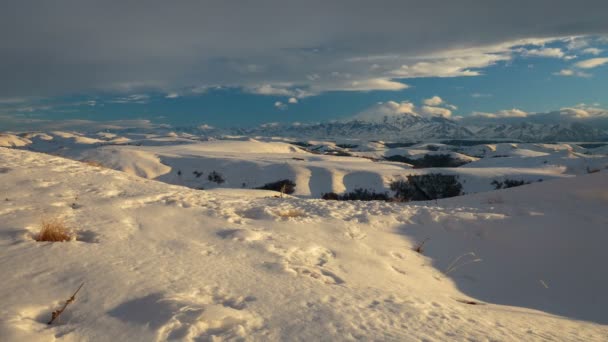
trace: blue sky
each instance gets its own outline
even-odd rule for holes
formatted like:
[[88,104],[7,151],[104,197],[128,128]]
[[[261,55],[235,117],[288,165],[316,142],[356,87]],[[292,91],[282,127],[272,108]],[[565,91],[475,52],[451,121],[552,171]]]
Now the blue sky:
[[0,19],[11,29],[0,32],[4,45],[0,46],[0,70],[4,76],[0,81],[0,125],[7,127],[16,122],[74,120],[112,121],[142,119],[179,126],[207,124],[220,127],[249,126],[272,122],[315,122],[349,118],[375,109],[382,103],[399,103],[398,114],[440,115],[457,120],[461,117],[522,116],[574,107],[592,114],[607,116],[608,96],[608,26],[602,13],[607,2],[591,0],[583,8],[568,1],[540,1],[518,8],[518,0],[508,4],[498,1],[469,0],[468,8],[444,1],[385,1],[386,8],[361,0],[349,1],[349,8],[319,1],[293,2],[289,10],[278,7],[279,2],[268,0],[266,6],[225,1],[210,7],[208,2],[174,6],[158,0],[150,7],[99,5],[94,12],[86,4],[28,5],[16,1],[10,14],[0,14]]

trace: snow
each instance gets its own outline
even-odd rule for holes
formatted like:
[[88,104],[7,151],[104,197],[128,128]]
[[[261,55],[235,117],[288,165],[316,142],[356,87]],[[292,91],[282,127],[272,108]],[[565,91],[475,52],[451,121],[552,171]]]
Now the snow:
[[[194,190],[50,155],[15,149],[0,148],[0,263],[2,270],[0,335],[4,341],[302,340],[390,340],[394,341],[495,340],[525,341],[564,340],[605,341],[608,331],[605,261],[608,257],[608,215],[608,171],[592,172],[505,190],[480,193],[432,202],[403,203],[326,201],[289,196],[277,197],[275,192],[246,189]],[[60,217],[78,233],[77,241],[58,243],[33,241],[42,218]],[[320,162],[341,164],[355,158],[317,155],[270,144],[275,156],[304,156],[306,163]],[[188,153],[197,163],[209,157],[208,153],[226,154],[225,144],[215,143],[202,147],[195,143],[176,156],[183,160]],[[60,306],[83,281],[85,285],[56,325],[46,325],[51,312]],[[159,147],[121,146],[137,159]],[[261,156],[244,146],[227,161],[245,155],[249,163]],[[154,152],[163,161],[181,150],[170,146]],[[422,254],[413,251],[416,244],[428,238]],[[370,178],[358,170],[352,181],[366,181]],[[366,162],[373,169],[384,164]],[[464,255],[449,272],[449,265]],[[73,153],[92,150],[69,149]]]
[[[254,189],[286,178],[296,182],[295,195],[302,198],[319,198],[327,192],[343,193],[362,188],[378,192],[390,192],[391,182],[413,175],[433,172],[458,175],[465,194],[494,190],[493,182],[508,179],[536,182],[584,174],[608,167],[608,155],[573,144],[500,143],[471,146],[454,146],[436,143],[421,143],[407,147],[388,147],[385,143],[351,139],[337,142],[314,140],[304,142],[313,145],[306,149],[293,144],[293,140],[277,137],[256,139],[243,136],[228,136],[221,139],[178,132],[146,132],[88,133],[54,131],[46,133],[36,132],[4,134],[0,145],[58,155],[77,160],[97,163],[105,167],[172,184],[198,189],[228,188],[237,189]],[[386,161],[384,157],[400,155],[415,159],[430,155],[446,155],[469,163],[460,167],[413,169],[410,164]],[[207,178],[212,171],[220,173],[225,182],[218,184]],[[331,155],[336,151],[343,155]]]

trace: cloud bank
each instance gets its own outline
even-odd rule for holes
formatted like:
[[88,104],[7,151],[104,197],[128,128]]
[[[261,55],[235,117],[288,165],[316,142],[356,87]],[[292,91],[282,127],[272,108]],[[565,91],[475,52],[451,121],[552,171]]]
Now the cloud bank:
[[[253,93],[299,98],[330,91],[402,90],[408,87],[405,79],[416,77],[480,76],[483,68],[509,60],[523,45],[528,56],[564,58],[572,53],[544,46],[546,42],[562,37],[608,34],[608,24],[604,14],[608,12],[608,2],[601,0],[587,0],[584,5],[568,0],[515,0],[511,1],[485,0],[446,1],[442,0],[386,0],[373,2],[364,0],[306,1],[259,0],[254,2],[222,0],[169,2],[162,0],[152,0],[141,3],[113,0],[101,1],[85,0],[30,1],[6,0],[0,12],[0,93],[4,97],[47,96],[94,91],[137,93],[155,90],[168,94],[198,93],[215,86],[240,87]],[[603,64],[597,60],[580,62],[579,68],[589,68]],[[586,48],[580,40],[567,38],[572,48]],[[597,55],[597,50],[587,50],[586,54]]]

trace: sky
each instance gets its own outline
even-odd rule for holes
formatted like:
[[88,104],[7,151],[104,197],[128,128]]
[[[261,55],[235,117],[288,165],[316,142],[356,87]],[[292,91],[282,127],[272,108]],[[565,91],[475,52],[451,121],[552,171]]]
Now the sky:
[[0,129],[29,123],[80,120],[166,123],[174,126],[207,125],[222,127],[248,127],[270,122],[316,122],[361,117],[361,113],[387,113],[441,116],[456,120],[496,120],[554,112],[577,118],[608,117],[608,59],[608,2],[604,0],[563,1],[559,0],[365,1],[361,0],[309,1],[276,0],[242,1],[127,1],[49,1],[5,0],[0,8]]

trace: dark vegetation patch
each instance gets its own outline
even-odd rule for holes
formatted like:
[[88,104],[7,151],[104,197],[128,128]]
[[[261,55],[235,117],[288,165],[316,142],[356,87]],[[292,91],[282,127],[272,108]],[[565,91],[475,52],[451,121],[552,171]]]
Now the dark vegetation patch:
[[418,144],[418,142],[398,142],[388,143],[389,142],[383,144],[388,148],[395,148],[406,147],[410,147],[414,145]]
[[501,189],[505,189],[529,184],[532,182],[522,180],[508,179],[503,180],[505,181],[501,181],[493,180],[491,183],[494,187],[496,190]]
[[390,196],[386,192],[382,193],[375,192],[371,190],[359,188],[357,188],[352,191],[341,194],[337,194],[333,192],[323,194],[322,199],[329,200],[352,201],[387,201],[391,200]]
[[585,143],[581,144],[578,144],[578,146],[579,146],[586,149],[591,149],[601,147],[608,145],[608,144],[604,143]]
[[312,144],[305,142],[291,142],[292,145],[295,145],[300,147],[307,148],[313,146]]
[[401,180],[395,181],[390,184],[390,188],[394,193],[393,198],[387,192],[376,192],[371,190],[359,188],[353,190],[353,191],[340,194],[333,192],[326,193],[322,195],[322,199],[327,200],[352,201],[354,200],[365,201],[393,201],[397,202],[418,201],[432,200],[457,196],[462,195],[462,186],[458,180],[458,177],[453,175],[433,174],[426,174],[422,175],[413,175],[407,176],[407,180]]
[[443,144],[457,146],[467,146],[484,145],[488,144],[507,143],[519,143],[522,141],[512,140],[465,140],[453,139],[451,140],[447,140],[440,142]]
[[288,179],[283,179],[285,180],[281,180],[274,182],[268,183],[260,187],[256,188],[256,189],[276,191],[279,192],[286,194],[291,194],[295,192],[296,183]]
[[221,184],[225,182],[225,180],[221,174],[215,171],[212,171],[207,177],[210,182],[215,182],[213,183]]
[[343,148],[347,149],[356,148],[359,146],[355,144],[336,144],[337,147]]
[[406,163],[410,164],[415,168],[445,167],[459,167],[470,162],[464,160],[451,157],[449,154],[441,154],[433,155],[427,154],[422,158],[415,159],[406,156],[398,155],[390,156],[385,158],[386,160]]
[[422,175],[413,175],[407,176],[407,181],[403,180],[398,180],[391,183],[390,188],[395,194],[395,200],[400,201],[419,201],[440,199],[458,196],[463,194],[461,184],[458,180],[458,176],[453,175],[433,174],[426,174]]

